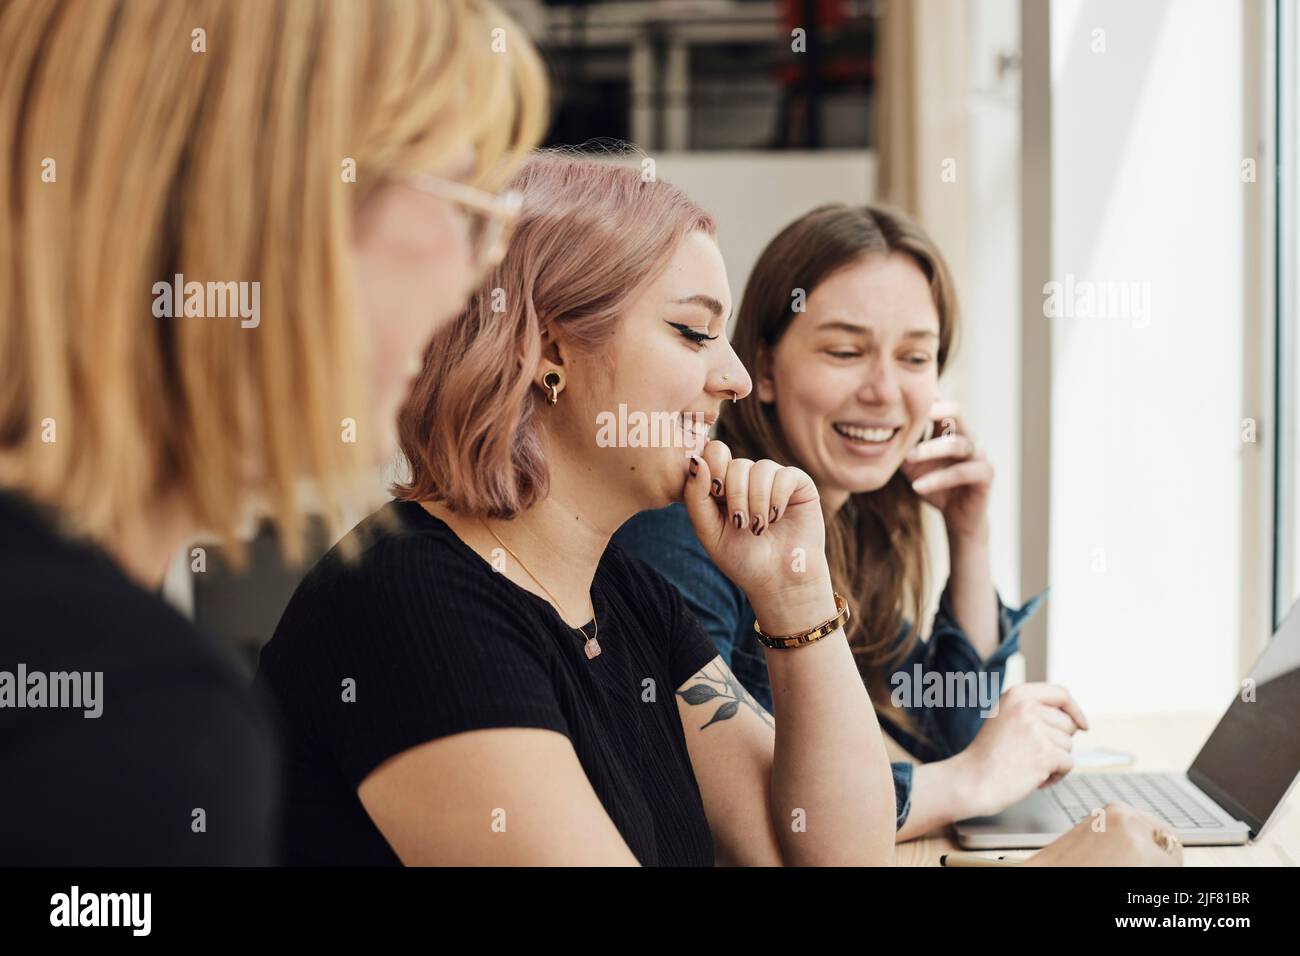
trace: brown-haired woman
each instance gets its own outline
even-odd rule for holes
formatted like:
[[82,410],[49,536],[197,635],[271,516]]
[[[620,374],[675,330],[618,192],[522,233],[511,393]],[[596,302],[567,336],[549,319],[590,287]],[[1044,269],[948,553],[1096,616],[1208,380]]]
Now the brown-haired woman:
[[[847,630],[858,666],[887,731],[923,762],[893,764],[898,840],[908,839],[952,821],[996,812],[1070,771],[1071,737],[1087,720],[1065,689],[1044,684],[1018,685],[999,698],[1006,658],[1018,648],[1018,630],[1037,602],[1015,611],[1002,605],[991,582],[987,502],[993,469],[976,445],[957,405],[941,399],[937,382],[956,340],[959,313],[953,283],[940,251],[920,227],[900,212],[877,206],[830,205],[813,210],[787,226],[765,247],[747,283],[732,341],[739,358],[756,373],[755,400],[726,405],[716,435],[737,455],[794,462],[813,476],[826,522],[826,556],[836,589],[848,596],[856,613]],[[746,689],[765,707],[773,704],[765,650],[753,637],[754,614],[742,591],[709,559],[680,505],[639,514],[619,531],[614,541],[651,564],[675,585]],[[936,507],[946,523],[951,568],[929,640],[923,642],[910,622],[921,620],[928,564],[921,517],[924,502]],[[960,691],[952,701],[928,691]]]
[[[526,40],[493,5],[475,0],[396,0],[383,4],[68,0],[9,0],[0,9],[0,453],[0,672],[0,844],[6,864],[262,863],[273,859],[275,754],[264,717],[228,658],[155,594],[170,555],[201,531],[230,542],[250,517],[273,517],[289,555],[297,553],[307,503],[335,517],[390,450],[385,434],[429,334],[458,311],[514,207],[492,194],[540,137],[545,119],[544,75]],[[505,28],[509,53],[492,51],[486,37]]]

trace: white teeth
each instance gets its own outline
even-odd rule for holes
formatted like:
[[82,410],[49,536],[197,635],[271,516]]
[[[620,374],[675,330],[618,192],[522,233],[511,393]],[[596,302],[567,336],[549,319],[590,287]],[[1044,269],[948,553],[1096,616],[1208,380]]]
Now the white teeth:
[[832,426],[839,433],[853,439],[872,442],[884,442],[890,440],[898,429],[887,428],[867,428],[837,423]]
[[679,420],[684,433],[688,440],[694,442],[698,434],[707,434],[708,430],[707,424],[701,420],[697,420],[693,417],[688,417],[682,413],[679,413]]

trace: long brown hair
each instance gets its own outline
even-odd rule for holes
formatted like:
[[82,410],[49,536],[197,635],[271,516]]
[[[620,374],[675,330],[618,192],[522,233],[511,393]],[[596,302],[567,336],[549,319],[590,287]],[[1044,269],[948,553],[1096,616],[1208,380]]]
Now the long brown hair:
[[[816,208],[785,227],[763,250],[746,285],[731,343],[743,364],[758,373],[794,320],[795,290],[803,290],[805,300],[828,276],[865,258],[897,252],[909,255],[928,278],[939,317],[938,369],[942,372],[954,343],[959,317],[953,281],[941,253],[923,229],[906,215],[889,207],[833,204]],[[928,563],[922,524],[921,502],[900,470],[879,491],[854,493],[827,524],[827,556],[835,589],[846,596],[853,612],[848,628],[849,642],[877,711],[906,726],[906,715],[888,705],[886,672],[911,651],[919,637],[927,585]],[[753,401],[724,405],[716,434],[738,457],[769,458],[801,466],[781,429],[775,405]],[[905,619],[913,622],[905,641],[893,646]]]

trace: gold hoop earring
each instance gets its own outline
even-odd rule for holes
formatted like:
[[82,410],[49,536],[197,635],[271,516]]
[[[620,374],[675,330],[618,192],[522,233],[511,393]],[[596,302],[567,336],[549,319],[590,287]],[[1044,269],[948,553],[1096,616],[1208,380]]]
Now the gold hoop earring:
[[543,383],[549,390],[549,394],[547,398],[549,404],[554,405],[558,403],[558,386],[562,384],[562,376],[555,370],[550,370],[543,376]]

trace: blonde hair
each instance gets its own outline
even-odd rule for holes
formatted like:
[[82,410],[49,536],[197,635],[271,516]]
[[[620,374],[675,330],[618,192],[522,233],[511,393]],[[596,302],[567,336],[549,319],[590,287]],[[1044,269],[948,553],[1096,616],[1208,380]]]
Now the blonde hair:
[[[374,0],[357,4],[314,0],[66,0],[8,0],[0,4],[0,290],[0,483],[54,509],[77,532],[101,539],[144,515],[162,496],[175,497],[197,524],[231,543],[254,500],[271,511],[289,558],[300,554],[304,482],[336,523],[351,479],[374,471],[363,331],[353,298],[349,243],[356,209],[393,175],[440,168],[469,145],[476,151],[475,184],[501,186],[545,132],[545,78],[535,53],[515,25],[491,3],[472,0]],[[239,318],[154,318],[152,288],[179,273],[189,279],[259,282],[262,317],[256,328],[242,328]],[[341,441],[341,424],[356,420],[358,442]]]

